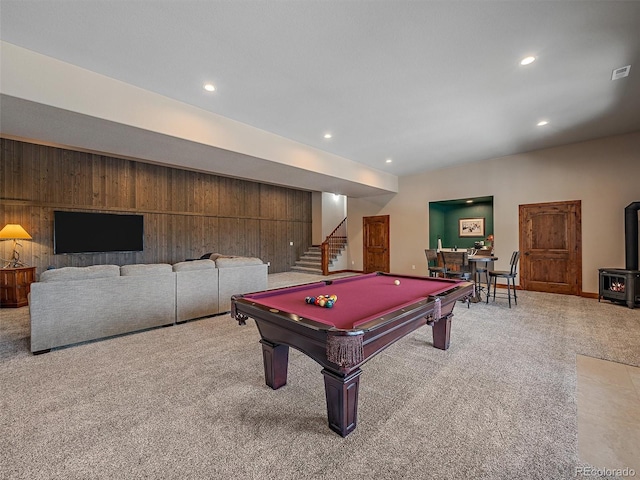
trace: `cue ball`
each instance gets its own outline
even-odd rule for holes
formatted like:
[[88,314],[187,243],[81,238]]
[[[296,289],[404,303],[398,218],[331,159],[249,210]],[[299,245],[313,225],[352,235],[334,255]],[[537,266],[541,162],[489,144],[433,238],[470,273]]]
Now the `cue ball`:
[[400,285],[400,281],[399,280],[395,280],[394,283],[396,285]]

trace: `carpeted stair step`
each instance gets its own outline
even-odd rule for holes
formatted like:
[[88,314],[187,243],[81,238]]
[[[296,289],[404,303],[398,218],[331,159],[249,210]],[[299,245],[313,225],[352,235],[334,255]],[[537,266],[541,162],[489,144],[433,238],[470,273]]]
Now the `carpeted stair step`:
[[320,261],[309,260],[305,259],[301,259],[295,262],[296,267],[297,266],[317,268],[318,268],[322,265]]
[[[311,246],[295,263],[295,265],[291,267],[291,271],[296,271],[298,272],[322,274],[322,252],[320,246]],[[337,259],[337,255],[333,255],[329,260],[329,266],[333,265],[335,260]]]
[[322,270],[321,268],[317,268],[305,267],[295,265],[295,266],[291,267],[290,271],[293,271],[307,273],[322,274]]

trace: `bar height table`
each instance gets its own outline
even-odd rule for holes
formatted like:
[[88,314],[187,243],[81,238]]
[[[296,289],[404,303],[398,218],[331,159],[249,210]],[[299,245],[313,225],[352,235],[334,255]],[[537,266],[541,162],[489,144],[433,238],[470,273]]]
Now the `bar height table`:
[[472,298],[469,300],[473,303],[477,303],[482,301],[481,297],[481,293],[483,289],[481,283],[477,277],[477,269],[479,263],[484,263],[486,269],[489,262],[493,262],[498,260],[498,257],[492,256],[474,255],[468,257],[471,267],[472,278],[474,283],[474,289]]

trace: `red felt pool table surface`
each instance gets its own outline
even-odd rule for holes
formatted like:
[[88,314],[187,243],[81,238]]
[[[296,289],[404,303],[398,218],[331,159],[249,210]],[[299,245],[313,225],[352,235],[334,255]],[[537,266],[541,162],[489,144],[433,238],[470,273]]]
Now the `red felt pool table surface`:
[[[289,313],[340,329],[353,329],[369,321],[429,297],[440,294],[456,286],[460,281],[449,279],[437,279],[426,277],[411,277],[387,275],[373,273],[335,280],[329,286],[322,282],[244,295],[245,299],[267,307]],[[305,303],[305,297],[337,294],[338,300],[332,308],[321,307]],[[394,280],[400,280],[399,286],[394,284]]]

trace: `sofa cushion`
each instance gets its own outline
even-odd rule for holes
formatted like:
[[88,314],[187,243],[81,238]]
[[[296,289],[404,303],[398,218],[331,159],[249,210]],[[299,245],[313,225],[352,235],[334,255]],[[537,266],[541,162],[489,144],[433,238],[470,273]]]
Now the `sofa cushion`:
[[173,272],[172,266],[169,264],[135,264],[131,265],[125,265],[120,268],[120,274],[123,276],[148,275],[164,274]]
[[215,269],[216,267],[215,263],[211,260],[207,259],[205,260],[198,260],[182,262],[177,263],[173,265],[173,271],[176,272],[193,271],[198,270]]
[[253,257],[220,257],[215,260],[216,267],[221,268],[237,267],[244,266],[261,265],[264,263],[261,259]]
[[79,267],[63,267],[44,271],[40,276],[40,282],[51,282],[75,280],[83,280],[110,277],[120,277],[120,267],[116,265],[93,265],[95,266]]

